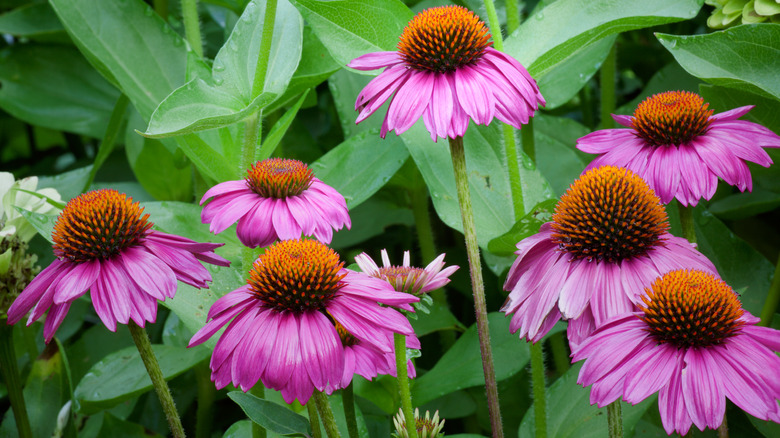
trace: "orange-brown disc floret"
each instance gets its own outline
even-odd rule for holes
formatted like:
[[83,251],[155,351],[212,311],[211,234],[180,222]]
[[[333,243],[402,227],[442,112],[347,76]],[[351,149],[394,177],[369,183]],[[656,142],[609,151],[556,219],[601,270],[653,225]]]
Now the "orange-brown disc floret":
[[704,102],[700,96],[694,93],[685,91],[669,91],[651,96],[640,103],[634,113],[633,126],[638,136],[655,146],[673,145],[677,146],[705,133],[712,121],[713,110],[708,109],[709,104]]
[[290,311],[301,312],[305,310],[321,310],[343,285],[341,280],[347,273],[340,273],[344,263],[339,261],[339,255],[317,240],[288,240],[278,242],[269,247],[255,262],[248,281],[253,293],[267,306],[279,311]]
[[136,245],[144,236],[153,224],[148,221],[149,215],[144,213],[138,202],[133,203],[131,198],[113,189],[103,189],[85,193],[69,201],[58,218],[53,230],[52,236],[54,253],[58,258],[78,263],[99,259],[107,259],[119,253],[124,249]]
[[342,342],[342,345],[347,346],[352,346],[358,343],[358,339],[351,334],[337,321],[336,321],[331,318],[334,322],[335,327],[338,334]]
[[472,64],[479,60],[487,47],[491,46],[490,34],[484,23],[472,12],[462,6],[442,6],[427,9],[416,15],[405,28],[398,44],[398,49],[405,63],[410,67],[420,71],[428,71],[444,73],[454,71],[459,67]]
[[679,348],[704,347],[721,343],[726,339],[737,334],[744,323],[740,318],[744,313],[736,293],[723,281],[708,273],[695,270],[677,270],[666,274],[655,281],[642,298],[644,305],[638,305],[644,314],[639,317],[648,325],[649,331],[658,343],[671,343]]
[[552,240],[559,245],[560,249],[569,253],[573,259],[586,259],[592,261],[618,262],[624,259],[643,255],[656,246],[664,244],[661,237],[669,228],[667,216],[658,198],[645,181],[629,170],[612,166],[603,166],[589,171],[572,184],[556,206],[552,226]]
[[246,181],[249,188],[260,196],[267,198],[283,198],[299,195],[309,188],[314,177],[312,172],[305,163],[293,159],[271,158],[256,163],[247,171],[248,175]]
[[421,276],[425,274],[425,270],[417,267],[401,266],[385,266],[379,268],[377,277],[385,280],[392,284],[395,290],[408,293],[415,294],[419,292],[412,289],[415,283]]

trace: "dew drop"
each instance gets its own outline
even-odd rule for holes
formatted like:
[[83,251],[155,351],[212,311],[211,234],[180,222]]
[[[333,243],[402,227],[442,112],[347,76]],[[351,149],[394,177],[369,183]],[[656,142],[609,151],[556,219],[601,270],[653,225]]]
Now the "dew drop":
[[222,77],[218,76],[215,76],[214,78],[214,82],[217,86],[221,86],[222,85],[224,81]]
[[228,44],[228,49],[235,52],[238,48],[236,42],[231,39]]
[[151,7],[147,6],[144,12],[146,16],[152,16],[154,14],[154,10]]
[[177,46],[181,46],[183,43],[183,39],[181,38],[175,38],[173,42],[173,45],[179,47]]
[[542,20],[544,19],[544,15],[543,12],[540,12],[536,14],[535,17],[537,20]]

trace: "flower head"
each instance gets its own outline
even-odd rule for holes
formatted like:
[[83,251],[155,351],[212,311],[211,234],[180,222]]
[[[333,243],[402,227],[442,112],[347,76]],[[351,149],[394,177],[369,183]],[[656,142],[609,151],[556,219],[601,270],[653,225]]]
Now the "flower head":
[[15,235],[21,242],[28,242],[37,232],[33,226],[14,208],[18,207],[39,214],[49,214],[53,215],[58,212],[58,208],[51,204],[49,200],[59,203],[62,199],[56,189],[48,188],[37,190],[38,178],[34,176],[14,181],[13,174],[6,172],[0,172],[0,202],[2,202],[2,209],[0,209],[0,237]]
[[[445,421],[443,418],[440,422],[437,410],[431,419],[430,412],[426,410],[424,418],[420,415],[419,408],[415,408],[414,417],[417,434],[419,438],[436,438],[445,436],[442,431]],[[393,417],[393,421],[395,428],[395,432],[392,436],[396,438],[408,438],[406,427],[406,420],[404,416],[403,410],[399,408],[399,412]]]
[[[331,391],[344,385],[345,361],[361,356],[345,350],[366,349],[377,353],[377,365],[367,365],[377,370],[384,354],[393,352],[392,333],[413,334],[413,328],[402,314],[386,305],[411,310],[409,304],[419,299],[410,295],[396,292],[385,282],[344,268],[335,252],[317,240],[287,240],[272,244],[255,262],[248,283],[217,300],[208,313],[209,322],[191,338],[190,346],[198,345],[213,335],[223,326],[229,325],[218,341],[211,360],[212,378],[219,389],[231,382],[247,392],[259,379],[266,386],[280,391],[288,403],[296,399],[305,404],[315,388],[320,391]],[[373,372],[361,364],[352,366],[369,374]]]
[[252,166],[244,180],[229,181],[218,184],[207,191],[201,201],[201,205],[210,198],[215,198],[204,207],[201,216],[203,223],[210,223],[210,231],[217,234],[238,221],[237,232],[239,240],[248,247],[264,247],[278,240],[298,239],[304,236],[313,236],[325,243],[330,243],[334,230],[352,226],[344,197],[331,187],[319,180],[304,163],[293,159],[272,158],[257,162]]
[[607,165],[587,172],[571,185],[556,207],[552,222],[543,225],[539,233],[517,243],[517,258],[510,270],[504,286],[510,293],[502,309],[507,314],[513,314],[509,329],[534,342],[540,340],[561,317],[569,320],[569,342],[575,345],[613,316],[635,310],[644,285],[666,272],[680,267],[698,269],[717,274],[714,266],[687,241],[669,234],[667,216],[657,197],[642,179],[628,170]]
[[9,325],[18,322],[32,309],[27,325],[43,316],[48,309],[44,330],[45,341],[50,341],[69,309],[71,303],[89,290],[94,308],[102,321],[111,331],[115,331],[117,323],[126,324],[131,319],[140,326],[156,321],[157,301],[173,297],[176,291],[176,279],[196,287],[206,287],[211,276],[198,260],[226,267],[230,263],[214,253],[214,249],[223,244],[198,243],[186,238],[151,230],[152,224],[137,202],[115,190],[104,189],[85,193],[69,201],[58,218],[52,234],[55,261],[41,272],[23,291],[8,311]]
[[780,384],[777,379],[780,368],[780,358],[774,353],[780,349],[780,333],[775,330],[756,326],[758,319],[742,309],[737,296],[726,283],[708,273],[695,270],[676,270],[656,279],[642,297],[639,311],[615,317],[597,330],[572,351],[573,361],[585,360],[577,382],[584,386],[592,385],[590,400],[602,407],[622,397],[627,402],[636,404],[658,391],[661,418],[666,432],[685,435],[693,423],[702,431],[706,426],[714,430],[723,422],[727,398],[746,412],[758,418],[780,422]]
[[737,119],[754,107],[747,106],[714,115],[700,96],[686,91],[670,91],[652,96],[639,104],[633,116],[612,115],[616,122],[631,129],[605,129],[586,135],[578,140],[576,147],[586,153],[601,154],[591,162],[585,171],[603,165],[610,165],[628,168],[642,177],[659,196],[662,203],[667,204],[675,198],[685,206],[695,206],[701,198],[709,200],[716,192],[718,177],[742,191],[752,190],[752,180],[746,160],[767,167],[773,162],[762,147],[780,147],[780,137],[768,129],[755,123]]
[[391,284],[396,291],[408,293],[419,296],[442,287],[450,282],[449,277],[460,267],[456,266],[450,266],[442,270],[445,265],[444,260],[445,254],[440,255],[425,268],[411,267],[409,251],[404,251],[403,265],[392,265],[385,248],[381,252],[383,266],[379,267],[366,253],[362,253],[354,258],[362,271],[367,275],[385,280]]
[[415,16],[403,31],[396,52],[377,52],[364,55],[351,61],[347,66],[359,70],[386,69],[363,89],[357,99],[355,108],[360,112],[356,123],[363,121],[390,99],[390,105],[381,130],[381,138],[394,129],[398,135],[408,130],[421,116],[433,140],[463,136],[471,119],[477,124],[488,125],[494,117],[517,128],[526,123],[544,101],[534,80],[517,60],[492,48],[488,29],[475,14],[460,6],[442,6],[424,10]]

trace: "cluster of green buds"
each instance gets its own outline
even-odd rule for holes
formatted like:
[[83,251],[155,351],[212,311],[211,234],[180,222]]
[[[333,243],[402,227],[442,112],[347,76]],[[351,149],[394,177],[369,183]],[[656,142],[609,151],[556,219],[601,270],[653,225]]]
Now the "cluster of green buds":
[[740,24],[747,24],[765,22],[780,23],[780,0],[705,0],[705,4],[716,7],[708,19],[707,24],[710,28],[717,29],[721,29]]
[[[431,419],[429,410],[425,412],[425,418],[420,418],[419,409],[415,408],[414,414],[417,434],[419,438],[434,438],[445,437],[442,431],[445,421],[444,419],[439,420],[439,415],[437,410]],[[394,416],[393,420],[396,431],[391,435],[395,438],[409,438],[407,432],[405,419],[403,411],[399,408],[399,412]]]
[[33,254],[27,254],[27,244],[15,236],[8,236],[4,237],[0,237],[0,324],[5,324],[8,309],[15,299],[33,278],[40,268],[36,265],[37,257]]

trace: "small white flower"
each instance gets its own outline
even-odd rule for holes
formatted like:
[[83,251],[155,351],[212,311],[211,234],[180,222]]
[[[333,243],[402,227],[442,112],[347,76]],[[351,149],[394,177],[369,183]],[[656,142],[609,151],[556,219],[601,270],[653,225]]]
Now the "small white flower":
[[56,215],[61,210],[50,202],[62,203],[61,195],[54,188],[47,188],[36,190],[39,179],[35,176],[25,178],[15,181],[13,175],[7,172],[0,172],[0,201],[2,205],[0,212],[0,237],[15,235],[22,241],[27,242],[34,237],[37,232],[33,226],[17,211],[16,207],[36,213],[50,215]]

